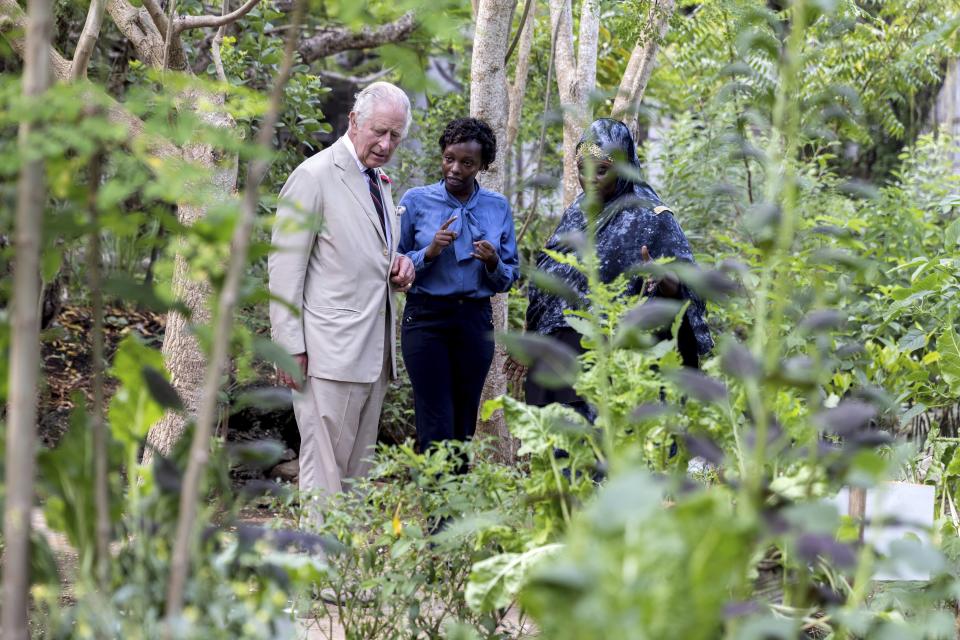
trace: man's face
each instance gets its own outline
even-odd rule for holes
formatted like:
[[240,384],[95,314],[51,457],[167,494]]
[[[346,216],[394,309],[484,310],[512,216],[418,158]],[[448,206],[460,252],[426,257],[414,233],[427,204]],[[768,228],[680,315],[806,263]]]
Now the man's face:
[[401,106],[388,102],[374,106],[372,112],[361,124],[358,120],[356,111],[350,113],[348,135],[355,148],[359,161],[368,168],[377,168],[387,163],[401,142],[406,118],[406,114]]

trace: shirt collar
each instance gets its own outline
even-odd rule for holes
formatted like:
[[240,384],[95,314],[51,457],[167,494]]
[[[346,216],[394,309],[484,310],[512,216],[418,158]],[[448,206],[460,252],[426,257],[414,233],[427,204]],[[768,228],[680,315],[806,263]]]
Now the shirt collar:
[[348,151],[355,162],[358,168],[361,172],[365,172],[367,168],[359,159],[355,148],[349,136],[345,134],[342,136],[342,140]]
[[439,182],[435,183],[435,188],[439,196],[445,200],[449,205],[455,208],[473,209],[477,203],[481,190],[479,183],[475,179],[474,184],[474,190],[470,197],[466,202],[462,202],[447,191],[445,186],[445,182],[442,178]]

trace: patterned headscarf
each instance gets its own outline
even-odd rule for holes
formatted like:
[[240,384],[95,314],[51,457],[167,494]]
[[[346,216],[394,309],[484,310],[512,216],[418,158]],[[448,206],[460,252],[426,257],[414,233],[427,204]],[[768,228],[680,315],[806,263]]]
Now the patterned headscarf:
[[615,189],[605,203],[596,220],[595,231],[600,232],[620,210],[630,207],[646,205],[652,207],[662,204],[656,193],[640,176],[640,163],[637,155],[634,141],[627,126],[620,121],[608,118],[602,118],[594,121],[582,135],[576,147],[578,159],[613,162],[618,175]]

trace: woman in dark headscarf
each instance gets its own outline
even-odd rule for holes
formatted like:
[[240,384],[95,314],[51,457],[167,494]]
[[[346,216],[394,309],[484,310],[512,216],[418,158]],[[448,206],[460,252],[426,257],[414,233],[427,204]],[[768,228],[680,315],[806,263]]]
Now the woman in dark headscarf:
[[[632,137],[626,125],[616,120],[603,118],[594,121],[580,139],[576,149],[582,192],[564,213],[558,226],[546,244],[545,249],[560,252],[570,251],[569,236],[587,233],[588,218],[584,211],[590,190],[600,209],[592,224],[601,280],[607,284],[637,265],[663,257],[693,263],[693,257],[687,239],[669,208],[665,206],[652,188],[639,177],[640,167]],[[635,276],[627,289],[627,295],[643,294],[690,300],[678,336],[678,348],[686,366],[698,366],[699,358],[710,350],[714,344],[704,317],[705,304],[683,284],[669,277],[648,284],[648,290],[643,292],[643,276]],[[528,290],[527,330],[558,339],[581,353],[580,336],[566,321],[564,311],[572,307],[565,299],[541,290],[531,283]],[[544,389],[528,375],[525,388],[527,403],[540,406],[556,402],[570,405],[586,415],[591,411],[572,388]],[[586,276],[573,267],[559,263],[543,252],[538,258],[537,269],[563,280],[585,302],[588,289]],[[504,366],[509,377],[520,378],[525,371],[520,364],[510,358]],[[615,163],[630,165],[627,171],[617,170]]]

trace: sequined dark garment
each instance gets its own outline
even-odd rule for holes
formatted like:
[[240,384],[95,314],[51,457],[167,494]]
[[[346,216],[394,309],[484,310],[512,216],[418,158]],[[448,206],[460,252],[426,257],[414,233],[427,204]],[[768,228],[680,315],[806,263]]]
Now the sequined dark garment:
[[[615,191],[595,220],[596,248],[600,263],[600,275],[603,282],[609,283],[634,266],[642,263],[641,249],[645,244],[652,259],[670,257],[687,262],[693,262],[693,256],[686,238],[674,216],[648,184],[639,179],[639,165],[632,138],[626,126],[616,120],[602,119],[594,122],[580,141],[598,144],[608,155],[633,166],[638,174],[630,178],[619,177]],[[571,307],[563,299],[540,290],[531,284],[528,293],[527,329],[546,336],[568,325],[563,311]],[[689,288],[681,284],[680,297],[691,300],[680,336],[680,351],[703,355],[711,350],[713,343],[705,318],[705,304]],[[558,226],[546,244],[546,249],[562,252],[571,251],[569,236],[586,233],[587,223],[583,208],[586,198],[582,192],[564,213]],[[542,252],[537,261],[537,269],[561,279],[573,288],[586,303],[587,281],[584,275],[572,267],[558,263]],[[642,276],[631,279],[627,293],[634,296],[642,289]]]

